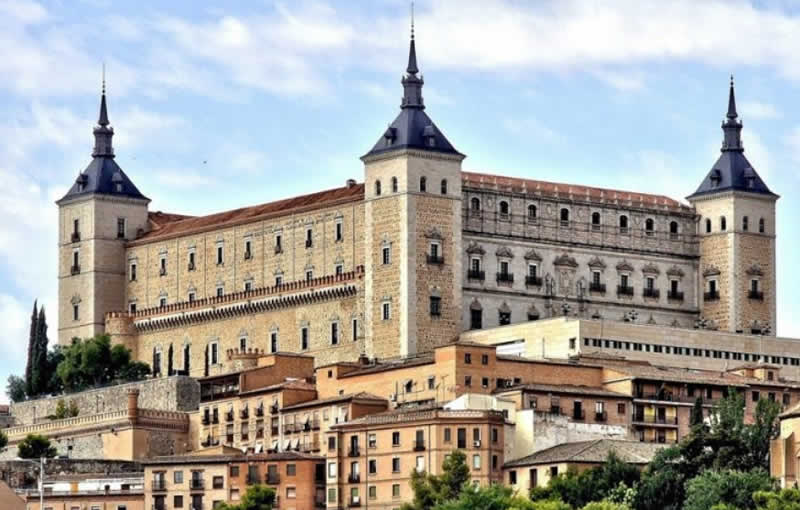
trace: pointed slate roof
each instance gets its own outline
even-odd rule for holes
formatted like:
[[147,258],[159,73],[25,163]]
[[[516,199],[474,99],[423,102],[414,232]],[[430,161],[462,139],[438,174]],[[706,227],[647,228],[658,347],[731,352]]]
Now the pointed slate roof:
[[130,179],[115,161],[115,157],[112,142],[114,131],[110,124],[108,117],[104,80],[101,98],[100,110],[97,124],[94,129],[95,144],[92,155],[93,159],[86,168],[78,176],[66,194],[56,203],[60,204],[67,201],[92,194],[104,194],[128,198],[145,200],[150,201],[136,187]]
[[424,79],[417,75],[419,71],[417,63],[413,25],[410,43],[408,62],[406,72],[401,81],[404,91],[400,113],[378,140],[373,147],[363,158],[390,151],[410,148],[462,156],[454,147],[424,111],[425,107],[422,95],[422,88],[424,84]]
[[695,192],[687,198],[691,200],[704,195],[728,191],[744,191],[750,193],[762,194],[778,198],[767,186],[744,155],[744,149],[741,139],[742,122],[738,118],[736,108],[733,78],[731,76],[727,114],[722,126],[724,137],[720,156]]

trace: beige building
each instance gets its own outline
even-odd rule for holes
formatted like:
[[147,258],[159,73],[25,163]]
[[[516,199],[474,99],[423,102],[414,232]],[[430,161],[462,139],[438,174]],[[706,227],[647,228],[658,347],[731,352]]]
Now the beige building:
[[[141,472],[136,474],[114,475],[100,473],[94,474],[64,474],[48,477],[45,482],[42,500],[37,490],[24,492],[27,510],[145,510],[143,477]],[[39,505],[43,500],[43,506]]]

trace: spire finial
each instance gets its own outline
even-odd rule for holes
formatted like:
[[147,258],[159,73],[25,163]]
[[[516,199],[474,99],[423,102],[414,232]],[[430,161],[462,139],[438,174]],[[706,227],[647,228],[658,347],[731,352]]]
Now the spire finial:
[[417,65],[415,46],[414,19],[414,4],[412,0],[411,7],[411,32],[409,54],[408,63],[407,67],[406,72],[414,76],[419,71]]
[[106,102],[106,92],[105,69],[105,63],[103,63],[102,70],[101,102],[99,116],[98,121],[98,125],[105,127],[109,125]]
[[106,89],[105,67],[105,62],[103,62],[102,65],[102,95],[105,95]]
[[724,135],[722,147],[722,151],[743,151],[743,147],[741,137],[742,123],[738,118],[738,114],[736,110],[734,83],[733,74],[731,75],[730,82],[728,107],[726,117],[722,124]]
[[414,40],[414,1],[412,0],[411,3],[411,40]]
[[734,88],[734,78],[732,73],[730,78],[729,101],[727,115],[726,115],[728,119],[735,119],[739,116],[736,111],[735,97]]

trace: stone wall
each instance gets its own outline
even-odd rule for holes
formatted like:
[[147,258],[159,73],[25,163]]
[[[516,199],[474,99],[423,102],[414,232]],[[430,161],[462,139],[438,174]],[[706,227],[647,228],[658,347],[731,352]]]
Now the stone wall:
[[[142,466],[136,462],[111,460],[81,459],[48,459],[45,465],[45,477],[68,473],[72,475],[123,474],[135,476],[144,474]],[[13,489],[27,489],[36,487],[36,481],[39,475],[39,464],[26,461],[12,460],[0,461],[0,480],[4,481]]]
[[127,389],[137,387],[140,391],[138,403],[139,408],[148,409],[176,411],[192,411],[198,408],[200,397],[199,383],[194,379],[184,376],[173,376],[175,377],[150,379],[143,381],[113,386],[72,394],[46,398],[11,404],[11,412],[14,426],[27,425],[46,421],[46,416],[54,414],[58,401],[62,399],[67,403],[75,401],[79,410],[79,416],[127,410]]

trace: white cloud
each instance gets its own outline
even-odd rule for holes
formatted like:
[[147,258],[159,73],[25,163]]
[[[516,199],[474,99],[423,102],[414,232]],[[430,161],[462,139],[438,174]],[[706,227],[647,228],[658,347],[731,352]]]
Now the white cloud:
[[738,102],[737,108],[743,119],[753,118],[754,119],[774,119],[781,118],[783,115],[772,104],[753,101],[747,102]]
[[549,143],[561,144],[566,141],[565,137],[561,134],[545,125],[540,121],[532,117],[518,117],[506,117],[502,119],[502,125],[507,131],[515,136],[522,137],[526,139],[537,139],[542,142]]
[[788,151],[795,162],[800,163],[800,126],[796,126],[790,130],[788,134],[784,138],[784,144],[788,146]]
[[[32,303],[28,304],[21,303],[18,299],[13,296],[2,293],[0,297],[0,321],[3,325],[3,334],[0,338],[0,357],[4,361],[0,368],[0,402],[9,402],[5,392],[7,377],[12,374],[22,376],[24,372],[24,367],[26,360],[26,350],[29,328]],[[48,316],[48,325],[52,327],[53,323]],[[48,336],[53,337],[52,332]]]
[[645,82],[643,74],[635,72],[622,72],[603,70],[597,70],[593,72],[596,77],[608,85],[620,91],[627,92],[638,91],[644,88]]

